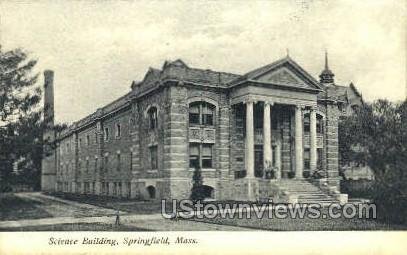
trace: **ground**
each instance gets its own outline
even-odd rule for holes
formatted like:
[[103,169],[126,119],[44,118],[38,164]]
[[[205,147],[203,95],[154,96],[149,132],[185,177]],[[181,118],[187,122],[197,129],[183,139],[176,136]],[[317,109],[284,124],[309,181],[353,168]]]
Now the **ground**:
[[[270,219],[266,218],[258,219],[254,217],[250,219],[208,219],[176,220],[164,219],[160,213],[160,202],[142,201],[119,201],[115,199],[90,199],[85,196],[52,196],[39,193],[15,193],[0,196],[0,231],[208,231],[212,230],[235,231],[271,230],[276,231],[313,231],[336,230],[406,230],[407,226],[390,225],[373,220],[351,219],[340,218],[336,219]],[[115,225],[118,213],[120,217],[120,225]]]

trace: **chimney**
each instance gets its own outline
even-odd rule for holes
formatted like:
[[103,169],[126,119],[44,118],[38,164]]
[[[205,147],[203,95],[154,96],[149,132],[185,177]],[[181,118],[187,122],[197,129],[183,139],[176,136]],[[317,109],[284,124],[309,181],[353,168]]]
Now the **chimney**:
[[48,127],[48,128],[52,129],[54,125],[54,88],[53,84],[54,76],[54,72],[51,70],[45,70],[44,73],[44,120]]

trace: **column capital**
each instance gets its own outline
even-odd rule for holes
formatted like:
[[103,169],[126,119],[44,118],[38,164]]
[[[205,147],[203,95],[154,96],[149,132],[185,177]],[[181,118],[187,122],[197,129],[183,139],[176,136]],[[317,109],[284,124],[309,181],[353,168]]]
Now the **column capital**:
[[263,103],[264,101],[264,105],[268,105],[273,106],[274,104],[274,102],[270,100],[264,100]]
[[304,105],[298,104],[294,106],[296,107],[294,108],[301,110],[303,110],[307,107]]
[[242,101],[244,105],[245,104],[253,104],[257,103],[257,100],[253,98],[246,98]]

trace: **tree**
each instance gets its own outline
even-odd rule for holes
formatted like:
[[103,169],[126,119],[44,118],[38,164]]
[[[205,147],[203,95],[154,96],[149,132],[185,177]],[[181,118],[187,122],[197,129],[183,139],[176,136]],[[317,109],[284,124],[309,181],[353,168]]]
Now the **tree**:
[[192,180],[193,178],[193,185],[191,191],[191,197],[190,195],[191,200],[195,202],[198,201],[203,200],[205,197],[204,189],[203,185],[203,181],[202,177],[201,170],[198,166],[195,166],[193,175]]
[[360,108],[352,115],[342,120],[339,125],[339,148],[341,160],[341,164],[352,162],[366,163],[372,170],[375,176],[374,193],[373,195],[378,207],[378,216],[394,222],[407,222],[407,129],[406,125],[407,117],[407,100],[401,103],[395,104],[385,100],[378,100],[370,104],[366,104]]
[[[16,49],[8,51],[2,51],[0,46],[0,145],[0,176],[2,182],[9,182],[12,178],[12,174],[13,164],[20,160],[20,164],[25,165],[26,171],[29,164],[33,164],[30,168],[38,180],[39,177],[42,144],[42,128],[41,109],[39,105],[41,98],[41,88],[36,85],[38,74],[33,73],[33,69],[37,62],[36,60],[29,59],[28,54],[20,49]],[[34,180],[31,175],[30,180]]]

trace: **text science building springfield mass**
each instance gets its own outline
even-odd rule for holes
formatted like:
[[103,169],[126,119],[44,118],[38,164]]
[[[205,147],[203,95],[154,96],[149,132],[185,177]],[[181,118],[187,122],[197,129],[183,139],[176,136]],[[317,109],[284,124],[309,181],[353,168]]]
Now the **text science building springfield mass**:
[[[339,191],[338,134],[338,122],[340,117],[350,114],[363,101],[353,84],[342,86],[335,84],[333,72],[329,69],[327,56],[325,56],[325,66],[318,81],[288,56],[277,61],[249,72],[243,75],[192,68],[181,60],[165,61],[161,69],[150,68],[141,82],[133,82],[128,93],[61,131],[54,131],[54,120],[53,71],[45,70],[45,119],[48,125],[43,137],[55,145],[44,147],[46,154],[42,166],[42,190],[139,199],[189,199],[195,168],[200,168],[206,197],[218,200],[254,201],[263,198],[272,198],[281,202],[346,202],[347,196]],[[324,178],[314,178],[317,173]]]

